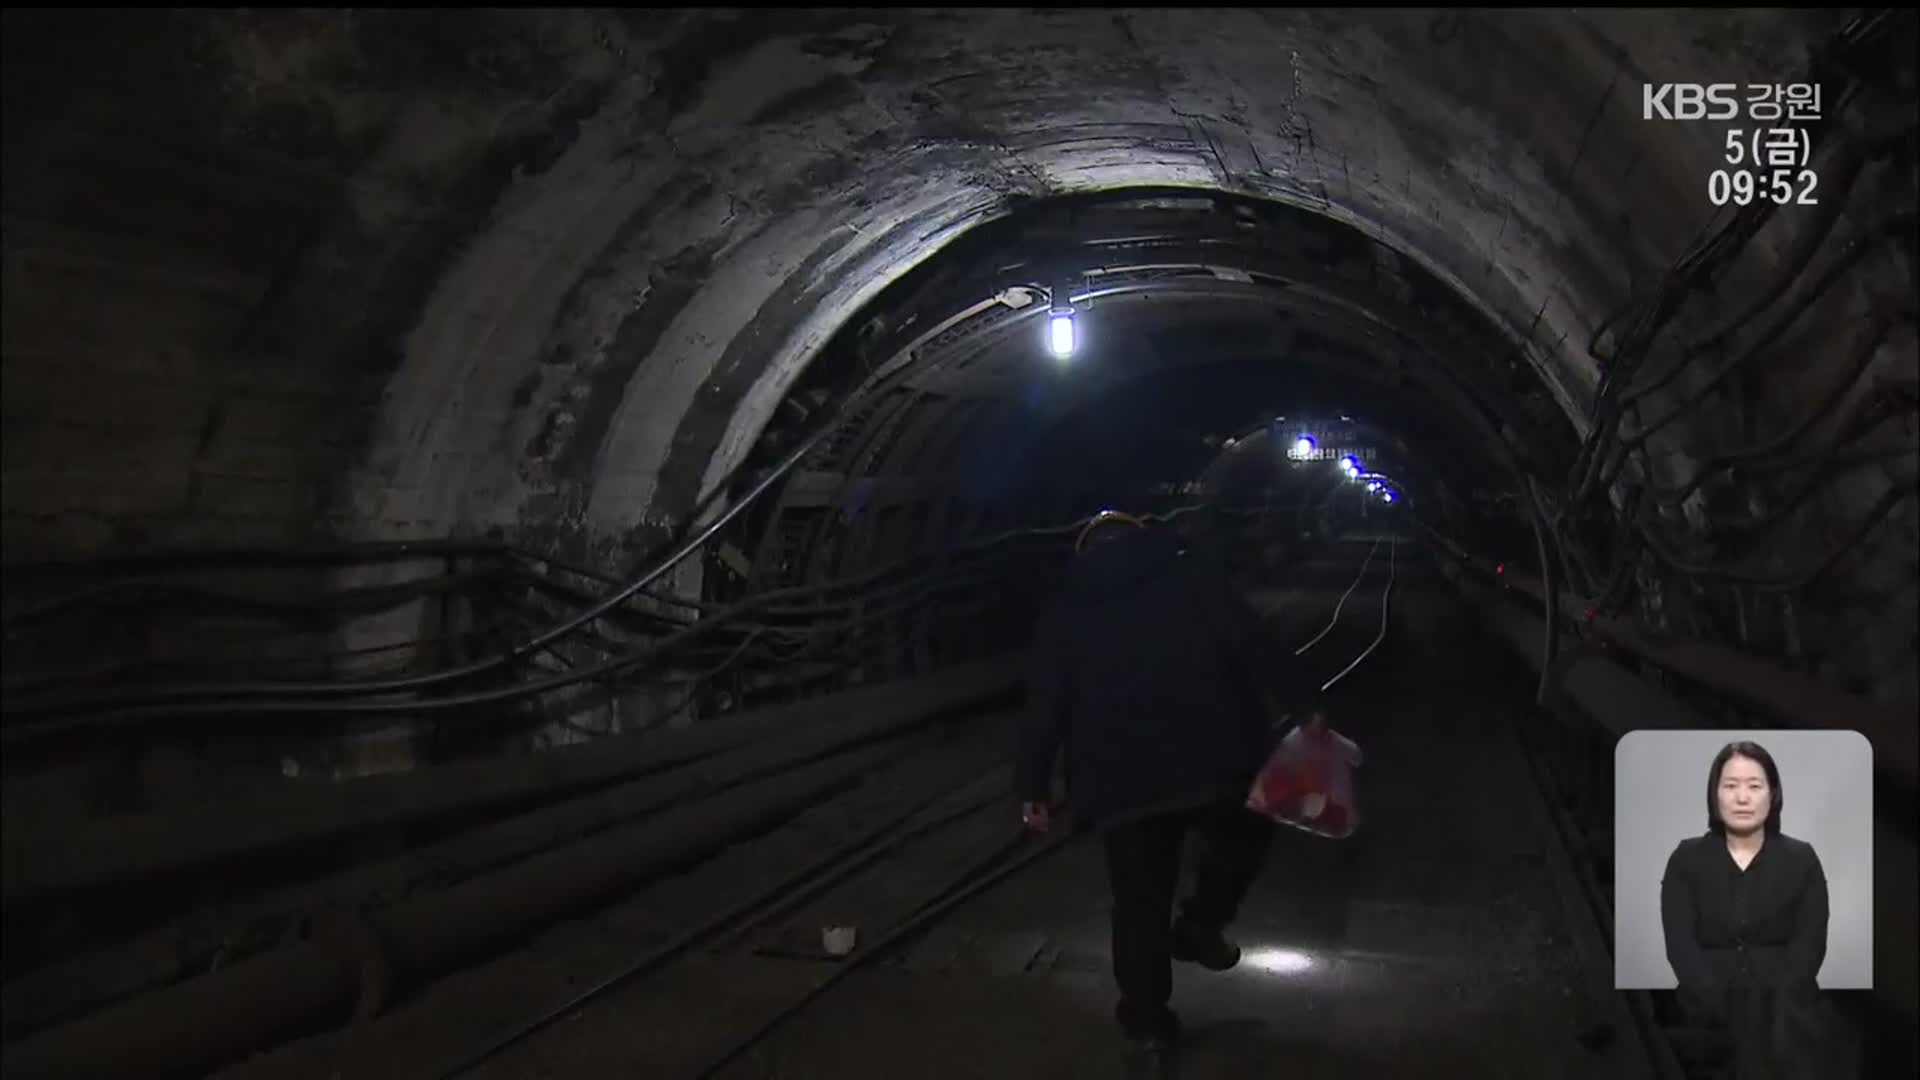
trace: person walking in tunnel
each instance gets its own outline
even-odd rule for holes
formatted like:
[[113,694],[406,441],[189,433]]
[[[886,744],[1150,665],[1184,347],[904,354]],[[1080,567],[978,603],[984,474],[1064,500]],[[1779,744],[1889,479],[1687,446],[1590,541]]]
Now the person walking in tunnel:
[[[1152,529],[1130,515],[1103,511],[1082,530],[1060,594],[1041,617],[1035,632],[1015,786],[1029,829],[1051,829],[1054,766],[1064,755],[1066,792],[1076,816],[1102,830],[1112,901],[1112,964],[1120,995],[1115,1016],[1127,1036],[1153,1053],[1170,1050],[1181,1031],[1170,1005],[1173,959],[1221,972],[1237,964],[1241,952],[1224,934],[1257,873],[1271,839],[1272,823],[1244,809],[1249,786],[1270,745],[1270,699],[1258,678],[1256,620],[1209,561],[1186,555],[1170,530]],[[1190,831],[1200,841],[1193,892],[1173,918],[1184,843]]]

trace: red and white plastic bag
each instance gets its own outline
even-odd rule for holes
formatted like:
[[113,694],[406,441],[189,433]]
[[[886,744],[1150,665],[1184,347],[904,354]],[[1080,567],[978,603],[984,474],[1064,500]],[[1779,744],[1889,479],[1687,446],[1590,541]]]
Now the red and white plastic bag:
[[1350,836],[1358,826],[1358,808],[1354,793],[1353,772],[1362,762],[1360,747],[1333,730],[1318,726],[1294,728],[1279,744],[1256,777],[1246,802],[1247,808],[1279,822],[1326,838],[1339,839]]

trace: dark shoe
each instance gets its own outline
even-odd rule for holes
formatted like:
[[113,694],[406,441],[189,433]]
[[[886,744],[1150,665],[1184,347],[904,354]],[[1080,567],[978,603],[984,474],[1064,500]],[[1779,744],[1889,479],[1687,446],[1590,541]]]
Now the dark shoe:
[[1148,1011],[1143,1015],[1123,1002],[1116,1007],[1115,1016],[1128,1040],[1143,1050],[1170,1048],[1179,1042],[1183,1030],[1178,1014],[1164,1007]]
[[1236,966],[1241,957],[1241,948],[1225,939],[1219,931],[1204,931],[1182,924],[1176,924],[1173,929],[1172,958],[1178,961],[1193,963],[1216,972],[1229,970]]
[[1179,1062],[1176,1043],[1154,1038],[1133,1043],[1127,1056],[1127,1080],[1179,1080]]

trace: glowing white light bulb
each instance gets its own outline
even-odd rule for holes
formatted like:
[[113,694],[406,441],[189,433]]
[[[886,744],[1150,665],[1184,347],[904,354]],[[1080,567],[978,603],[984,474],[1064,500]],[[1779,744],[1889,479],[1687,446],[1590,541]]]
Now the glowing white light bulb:
[[1063,359],[1070,357],[1076,349],[1076,329],[1073,315],[1069,313],[1056,313],[1049,319],[1049,346],[1055,357]]

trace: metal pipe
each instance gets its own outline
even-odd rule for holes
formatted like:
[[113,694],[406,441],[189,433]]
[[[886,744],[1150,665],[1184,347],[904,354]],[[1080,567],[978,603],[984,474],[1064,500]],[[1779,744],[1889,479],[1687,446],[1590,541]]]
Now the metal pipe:
[[[1657,638],[1639,629],[1629,617],[1594,614],[1583,622],[1597,638],[1751,707],[1761,709],[1792,727],[1818,727],[1859,731],[1873,746],[1878,769],[1911,792],[1920,789],[1920,725],[1914,725],[1912,702],[1894,704],[1873,702],[1710,641]],[[1544,595],[1538,582],[1510,571],[1503,577],[1509,587],[1539,599]],[[1562,603],[1578,603],[1562,592]]]
[[[430,884],[444,884],[483,873],[549,848],[557,837],[585,836],[676,805],[709,797],[871,740],[892,737],[920,720],[847,728],[823,742],[806,728],[787,738],[770,738],[663,775],[652,775],[465,831],[390,859],[349,870],[312,883],[303,883],[154,930],[132,943],[123,943],[8,981],[1,996],[8,1030],[41,1028],[80,1014],[112,999],[150,990],[204,964],[216,941],[225,933],[277,932],[300,913],[349,907],[372,897],[402,897]],[[182,942],[205,942],[197,951]]]
[[1597,880],[1590,862],[1570,857],[1586,845],[1581,829],[1564,808],[1550,770],[1535,751],[1520,755],[1534,783],[1522,786],[1523,796],[1555,841],[1541,845],[1585,972],[1586,1009],[1604,1011],[1612,998],[1641,1035],[1652,1077],[1658,1080],[1687,1080],[1686,1073],[1660,1026],[1647,990],[1609,993],[1615,923],[1611,892]]
[[216,547],[29,560],[7,563],[0,572],[37,578],[75,572],[171,570],[184,567],[222,570],[294,564],[335,565],[401,561],[458,556],[502,555],[515,550],[503,542],[454,538],[438,538],[429,540],[377,541],[305,546]]
[[485,956],[538,927],[600,902],[725,843],[737,841],[790,817],[862,775],[896,749],[881,747],[795,770],[727,795],[581,840],[496,872],[368,916],[359,934],[305,941],[29,1037],[5,1048],[6,1075],[14,1080],[175,1076],[202,1073],[313,1025],[344,1017],[367,995],[384,996],[383,982],[415,982]]
[[697,1080],[708,1080],[755,1046],[839,982],[872,961],[887,954],[892,947],[946,915],[950,911],[1049,854],[1065,848],[1078,834],[1063,831],[1037,840],[1021,829],[1004,844],[958,878],[951,891],[924,907],[831,970],[777,1012],[694,1074]]
[[[1010,773],[1002,767],[953,791],[936,792],[902,819],[886,821],[764,889],[658,947],[561,1004],[496,1037],[440,1072],[441,1080],[453,1080],[610,991],[655,968],[697,944],[713,949],[812,899],[903,844],[1002,801]],[[930,806],[939,810],[933,817],[920,818]],[[962,795],[971,795],[957,806],[949,805]]]
[[[50,719],[0,724],[0,744],[22,743],[99,727],[186,717],[292,715],[407,715],[504,703],[619,674],[653,661],[666,651],[748,613],[771,608],[774,601],[797,595],[822,595],[823,586],[794,586],[752,594],[699,621],[587,668],[544,679],[493,689],[441,697],[418,698],[390,693],[399,689],[395,680],[310,684],[249,684],[159,687],[132,693],[117,691],[59,701],[10,704],[8,716],[44,716]],[[935,558],[983,549],[1010,539],[1055,536],[1076,532],[1083,522],[1054,527],[1011,530],[961,545]],[[906,568],[921,556],[835,583],[834,589],[874,582]],[[255,694],[279,689],[305,699],[281,701],[252,699]],[[1187,511],[1189,506],[1160,516],[1164,521]],[[328,700],[358,695],[374,700]]]
[[1547,534],[1550,527],[1536,481],[1529,477],[1525,481],[1531,512],[1529,516],[1535,540],[1542,581],[1546,583],[1542,593],[1545,607],[1538,665],[1540,677],[1536,690],[1536,704],[1546,705],[1550,693],[1549,674],[1558,651],[1559,614],[1558,609],[1558,590],[1554,583],[1553,563],[1548,551]]
[[[1637,674],[1599,651],[1586,650],[1562,656],[1553,670],[1557,688],[1597,722],[1618,737],[1639,729],[1697,729],[1715,726],[1697,712],[1648,683]],[[1469,582],[1456,568],[1442,559],[1441,571],[1475,602],[1487,627],[1535,665],[1539,662],[1538,644],[1544,633],[1540,617],[1503,601],[1495,592]]]
[[[462,682],[516,663],[628,603],[699,548],[782,479],[870,400],[877,400],[904,380],[910,369],[884,377],[871,377],[842,402],[830,420],[802,439],[735,498],[708,517],[725,496],[728,484],[716,485],[694,509],[688,520],[696,523],[645,569],[598,601],[500,653],[450,669],[402,677],[357,682],[287,683],[255,683],[216,688],[175,687],[149,692],[153,700],[183,700],[214,692],[231,697],[311,696],[317,698],[401,693]],[[404,711],[375,707],[362,711]]]
[[[1658,646],[1624,633],[1618,643],[1673,671],[1698,675],[1701,682],[1730,694],[1738,685],[1741,698],[1787,712],[1795,727],[1814,725],[1859,730],[1873,743],[1877,764],[1895,777],[1912,772],[1912,711],[1877,706],[1704,643],[1686,642]],[[1881,819],[1874,830],[1875,954],[1891,963],[1878,963],[1873,997],[1892,1015],[1910,1020],[1920,1003],[1920,987],[1913,974],[1920,947],[1911,917],[1916,895],[1916,849],[1908,828]],[[1643,729],[1712,729],[1726,726],[1707,719],[1597,650],[1584,650],[1560,657],[1558,685],[1581,711],[1616,736]],[[1441,571],[1478,605],[1487,626],[1530,661],[1540,632],[1538,618],[1503,600],[1496,591],[1472,582],[1460,564],[1441,559]],[[1537,584],[1515,586],[1537,590]]]
[[0,821],[0,902],[8,909],[88,889],[123,885],[155,876],[273,852],[362,829],[453,817],[530,799],[557,796],[699,760],[782,732],[807,731],[815,738],[868,730],[933,711],[976,706],[1016,688],[1016,670],[1001,660],[959,666],[912,682],[884,684],[745,713],[683,732],[611,739],[529,755],[440,766],[424,771],[294,789],[239,804],[230,801],[201,804],[159,814],[110,818],[57,834]]

